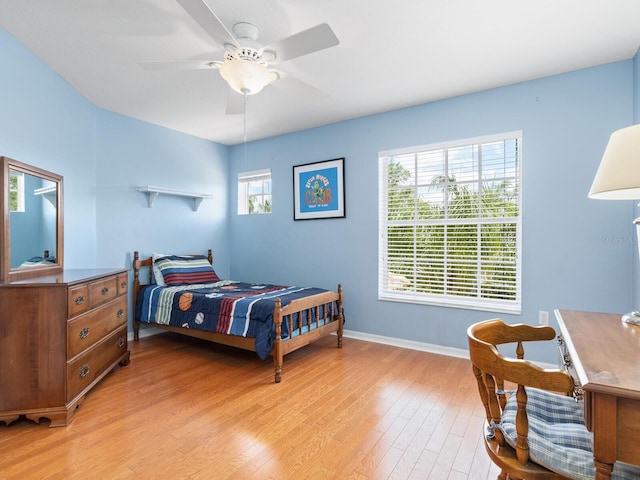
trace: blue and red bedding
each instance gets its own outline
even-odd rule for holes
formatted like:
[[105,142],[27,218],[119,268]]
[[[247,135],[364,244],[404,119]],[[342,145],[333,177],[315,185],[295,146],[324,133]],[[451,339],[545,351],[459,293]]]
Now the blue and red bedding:
[[[321,293],[327,290],[311,287],[280,286],[248,283],[225,280],[213,283],[205,284],[170,286],[147,285],[141,289],[136,307],[136,320],[150,324],[162,324],[241,336],[255,338],[255,351],[261,359],[265,359],[273,347],[275,332],[273,317],[276,299],[279,298],[283,307],[296,299]],[[290,335],[288,322],[282,321],[281,339],[287,339]],[[299,326],[297,317],[294,328]],[[306,317],[301,320],[306,325]]]

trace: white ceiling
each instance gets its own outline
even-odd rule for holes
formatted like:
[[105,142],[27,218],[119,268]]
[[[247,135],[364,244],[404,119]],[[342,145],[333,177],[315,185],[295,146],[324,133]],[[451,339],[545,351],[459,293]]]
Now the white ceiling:
[[[205,0],[230,31],[235,22],[251,22],[260,28],[259,43],[266,45],[326,21],[340,40],[340,45],[277,65],[289,76],[247,99],[246,133],[249,141],[606,63],[632,58],[640,45],[640,0]],[[138,61],[223,60],[223,51],[175,0],[0,0],[0,25],[98,107],[228,145],[243,142],[243,115],[225,115],[228,88],[217,70],[144,71]],[[296,79],[316,88],[302,88]]]

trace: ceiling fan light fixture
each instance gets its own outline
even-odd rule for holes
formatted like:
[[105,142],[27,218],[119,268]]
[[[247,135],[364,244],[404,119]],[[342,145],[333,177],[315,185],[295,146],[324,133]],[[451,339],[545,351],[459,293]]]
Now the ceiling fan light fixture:
[[278,78],[277,73],[269,70],[266,65],[248,60],[234,60],[226,59],[223,65],[219,67],[220,74],[233,90],[241,94],[251,95],[259,93],[264,87]]

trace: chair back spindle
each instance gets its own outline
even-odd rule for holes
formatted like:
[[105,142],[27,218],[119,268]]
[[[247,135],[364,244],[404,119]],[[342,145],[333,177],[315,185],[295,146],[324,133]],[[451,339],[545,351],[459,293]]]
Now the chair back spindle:
[[[552,327],[546,326],[538,327],[523,324],[507,325],[500,318],[474,324],[468,330],[469,350],[473,373],[475,377],[481,402],[485,410],[486,424],[485,447],[493,462],[502,469],[499,479],[514,478],[523,478],[535,480],[562,479],[571,478],[531,460],[529,430],[531,419],[527,411],[527,405],[530,401],[529,388],[547,391],[549,395],[565,398],[575,403],[573,399],[567,397],[573,393],[574,381],[568,373],[559,369],[544,369],[526,360],[524,343],[531,341],[546,341],[555,339],[556,335]],[[515,345],[515,358],[509,358],[502,355],[498,347],[508,344]],[[506,429],[505,422],[514,422],[515,432]]]

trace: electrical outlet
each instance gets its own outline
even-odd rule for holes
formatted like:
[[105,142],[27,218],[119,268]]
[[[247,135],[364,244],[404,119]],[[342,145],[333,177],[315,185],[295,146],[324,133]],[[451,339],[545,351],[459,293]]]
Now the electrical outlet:
[[539,311],[539,316],[538,320],[540,325],[548,325],[549,323],[549,312],[547,311]]

